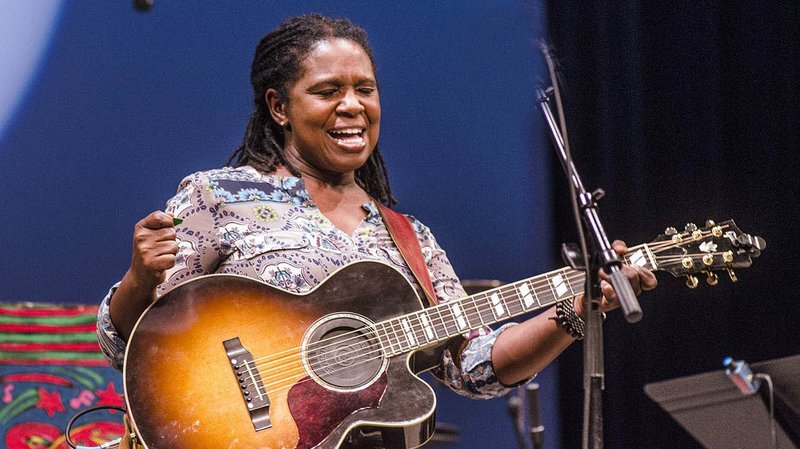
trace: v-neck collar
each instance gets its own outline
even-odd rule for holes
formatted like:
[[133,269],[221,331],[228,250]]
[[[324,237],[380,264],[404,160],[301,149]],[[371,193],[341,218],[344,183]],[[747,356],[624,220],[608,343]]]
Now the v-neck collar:
[[331,228],[351,239],[359,233],[365,223],[379,226],[382,222],[377,206],[372,198],[360,206],[367,214],[355,228],[352,235],[349,235],[335,225],[322,213],[306,188],[304,180],[300,177],[271,174],[266,175],[253,168],[248,166],[249,170],[250,169],[275,187],[280,189],[289,197],[293,203],[315,209],[324,218]]

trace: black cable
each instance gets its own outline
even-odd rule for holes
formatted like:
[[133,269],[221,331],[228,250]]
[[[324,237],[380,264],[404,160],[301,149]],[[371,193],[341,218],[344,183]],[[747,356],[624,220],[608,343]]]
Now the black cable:
[[70,435],[71,429],[74,422],[80,417],[91,412],[102,410],[116,410],[122,412],[123,414],[126,413],[126,409],[120,407],[114,406],[95,406],[79,412],[72,417],[67,424],[65,430],[65,437],[66,441],[72,449],[77,449],[77,444],[72,441]]
[[753,377],[755,378],[764,380],[768,384],[769,407],[770,428],[772,448],[777,449],[777,441],[775,420],[774,405],[774,390],[772,381],[771,377],[767,374],[761,373],[755,373]]

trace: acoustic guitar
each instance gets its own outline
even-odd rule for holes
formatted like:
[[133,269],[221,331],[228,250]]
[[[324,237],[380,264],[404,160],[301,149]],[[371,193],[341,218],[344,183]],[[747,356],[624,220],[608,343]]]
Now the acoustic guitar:
[[[292,294],[248,278],[222,274],[199,277],[177,287],[152,304],[140,318],[129,341],[124,366],[124,381],[127,405],[137,438],[147,449],[286,449],[335,448],[350,444],[356,434],[381,431],[386,448],[411,448],[423,445],[433,435],[436,398],[431,387],[416,375],[433,364],[420,367],[416,359],[471,329],[503,321],[577,296],[584,290],[584,273],[567,267],[460,299],[425,308],[415,289],[400,272],[382,262],[362,261],[345,266],[307,294]],[[735,268],[747,267],[765,246],[764,240],[741,232],[732,220],[717,224],[709,222],[702,230],[690,224],[682,233],[672,228],[652,242],[630,248],[623,262],[686,277],[688,286],[697,287],[697,275],[705,274],[711,284],[717,283],[716,271],[725,271],[736,282]]]

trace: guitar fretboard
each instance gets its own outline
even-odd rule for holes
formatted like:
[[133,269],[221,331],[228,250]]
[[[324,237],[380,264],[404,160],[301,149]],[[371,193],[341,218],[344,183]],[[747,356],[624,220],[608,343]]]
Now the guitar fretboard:
[[[377,323],[375,327],[384,353],[389,356],[399,355],[463,334],[473,329],[492,324],[549,306],[561,301],[573,298],[584,291],[585,273],[568,267],[564,268],[475,294],[458,300],[445,302],[432,307]],[[642,266],[652,270],[657,268],[654,257],[648,246],[644,244],[633,248],[623,258],[625,264]]]

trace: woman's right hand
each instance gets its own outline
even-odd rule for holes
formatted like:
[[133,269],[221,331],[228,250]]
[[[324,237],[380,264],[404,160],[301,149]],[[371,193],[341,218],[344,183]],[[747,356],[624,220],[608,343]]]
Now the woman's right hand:
[[135,224],[133,235],[133,244],[131,264],[112,297],[110,304],[111,319],[121,337],[127,341],[137,320],[150,304],[157,298],[156,293],[157,286],[165,281],[167,271],[175,265],[178,248],[172,215],[156,210]]
[[175,265],[178,248],[172,216],[162,211],[155,211],[136,223],[133,234],[133,246],[130,273],[140,285],[155,287],[165,281],[166,271]]

